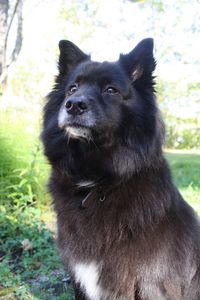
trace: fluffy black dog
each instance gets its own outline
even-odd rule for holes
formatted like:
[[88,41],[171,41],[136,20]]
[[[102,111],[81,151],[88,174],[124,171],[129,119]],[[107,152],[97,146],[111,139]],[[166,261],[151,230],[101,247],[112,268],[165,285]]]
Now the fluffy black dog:
[[60,41],[59,73],[53,90],[49,95],[44,111],[44,118],[42,138],[46,155],[52,167],[52,172],[49,184],[58,218],[58,242],[63,262],[70,273],[74,284],[76,299],[99,300],[200,300],[200,226],[196,216],[192,209],[182,198],[172,182],[169,169],[162,153],[162,145],[164,134],[163,125],[156,105],[153,72],[155,68],[155,61],[153,55],[153,39],[144,39],[129,54],[121,55],[117,62],[94,62],[74,44],[68,41]]

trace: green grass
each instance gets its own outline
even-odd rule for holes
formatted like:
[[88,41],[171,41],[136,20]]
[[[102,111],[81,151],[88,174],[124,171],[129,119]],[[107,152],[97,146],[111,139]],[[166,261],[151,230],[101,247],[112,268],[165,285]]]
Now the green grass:
[[[49,196],[46,191],[46,182],[48,177],[49,169],[48,165],[43,157],[41,144],[39,140],[39,123],[36,117],[28,112],[17,110],[0,111],[0,120],[1,124],[0,129],[0,299],[56,299],[61,300],[66,298],[68,293],[70,300],[71,296],[70,286],[64,280],[66,275],[61,264],[59,255],[55,244],[54,235],[47,227],[44,221],[49,218],[50,205]],[[26,249],[24,243],[28,245],[30,249]]]
[[24,300],[33,299],[39,299],[43,300],[54,299],[71,299],[72,292],[71,287],[66,281],[65,279],[67,275],[64,270],[61,264],[59,255],[56,247],[53,233],[48,230],[46,225],[42,220],[42,215],[44,212],[34,207],[28,207],[22,211],[13,211],[7,210],[1,206],[0,209],[0,270],[0,299],[20,299]]
[[184,198],[197,212],[200,216],[200,155],[194,154],[179,153],[175,152],[167,153],[166,154],[167,159],[171,167],[173,177],[176,185]]
[[[34,194],[34,201],[36,201],[40,204],[44,204],[48,201],[49,197],[45,190],[49,170],[48,165],[42,154],[42,146],[40,140],[39,141],[40,124],[34,113],[32,116],[29,112],[17,110],[11,110],[3,112],[0,109],[0,186],[0,204],[5,202],[13,205],[13,201],[16,201],[16,194],[18,194],[18,199],[26,194],[33,198],[30,194]],[[37,114],[41,115],[40,110]]]

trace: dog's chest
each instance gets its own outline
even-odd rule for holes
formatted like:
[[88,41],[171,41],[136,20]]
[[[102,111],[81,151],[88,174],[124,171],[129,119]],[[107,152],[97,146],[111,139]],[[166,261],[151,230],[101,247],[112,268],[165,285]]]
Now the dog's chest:
[[92,262],[84,263],[80,262],[76,262],[73,267],[74,277],[75,281],[80,284],[82,290],[85,292],[89,299],[97,300],[101,299],[104,293],[104,291],[100,285],[99,283],[100,275],[100,265],[93,261]]
[[[179,282],[175,283],[170,283],[170,291],[163,290],[163,284],[156,281],[153,273],[153,281],[149,280],[151,274],[148,274],[147,278],[143,278],[139,285],[138,284],[136,278],[128,276],[124,282],[126,289],[122,288],[122,291],[120,288],[120,282],[116,285],[114,291],[108,281],[107,284],[107,288],[101,284],[102,276],[106,275],[102,271],[103,267],[103,263],[99,263],[92,261],[86,263],[77,261],[72,267],[75,282],[79,284],[87,299],[92,300],[141,300],[145,299],[152,300],[158,299],[161,300],[165,300],[169,299],[169,295],[173,294],[176,300],[181,300],[180,296],[181,292]],[[115,272],[117,272],[114,267],[112,270],[112,277],[116,276]],[[123,274],[118,274],[123,282]],[[126,286],[127,282],[132,283]]]

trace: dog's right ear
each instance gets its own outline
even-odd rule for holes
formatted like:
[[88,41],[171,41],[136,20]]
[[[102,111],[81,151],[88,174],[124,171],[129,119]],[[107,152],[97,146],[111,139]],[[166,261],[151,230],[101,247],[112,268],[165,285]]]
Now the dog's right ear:
[[87,55],[74,44],[71,42],[67,40],[61,40],[59,43],[59,47],[60,53],[59,60],[58,64],[59,70],[60,75],[63,76],[67,75],[75,66],[81,62],[90,58],[91,57]]
[[154,71],[156,64],[153,54],[153,39],[151,38],[146,38],[141,41],[130,53],[124,55],[120,55],[120,62],[123,67],[131,78],[132,82],[136,84],[142,82],[144,88],[144,85],[148,85],[149,83],[153,85],[153,79],[152,72]]

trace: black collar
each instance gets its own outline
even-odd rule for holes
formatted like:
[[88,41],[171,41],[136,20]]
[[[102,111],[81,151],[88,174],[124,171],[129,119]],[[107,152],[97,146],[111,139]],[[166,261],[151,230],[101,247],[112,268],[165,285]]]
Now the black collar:
[[80,192],[81,190],[87,192],[86,196],[85,196],[81,202],[81,206],[79,206],[83,209],[87,208],[95,201],[103,202],[107,199],[109,195],[119,184],[120,183],[113,179],[105,180],[105,179],[98,182],[93,182],[93,184],[92,185],[88,185],[88,184],[84,186],[81,184],[77,184],[77,187]]

